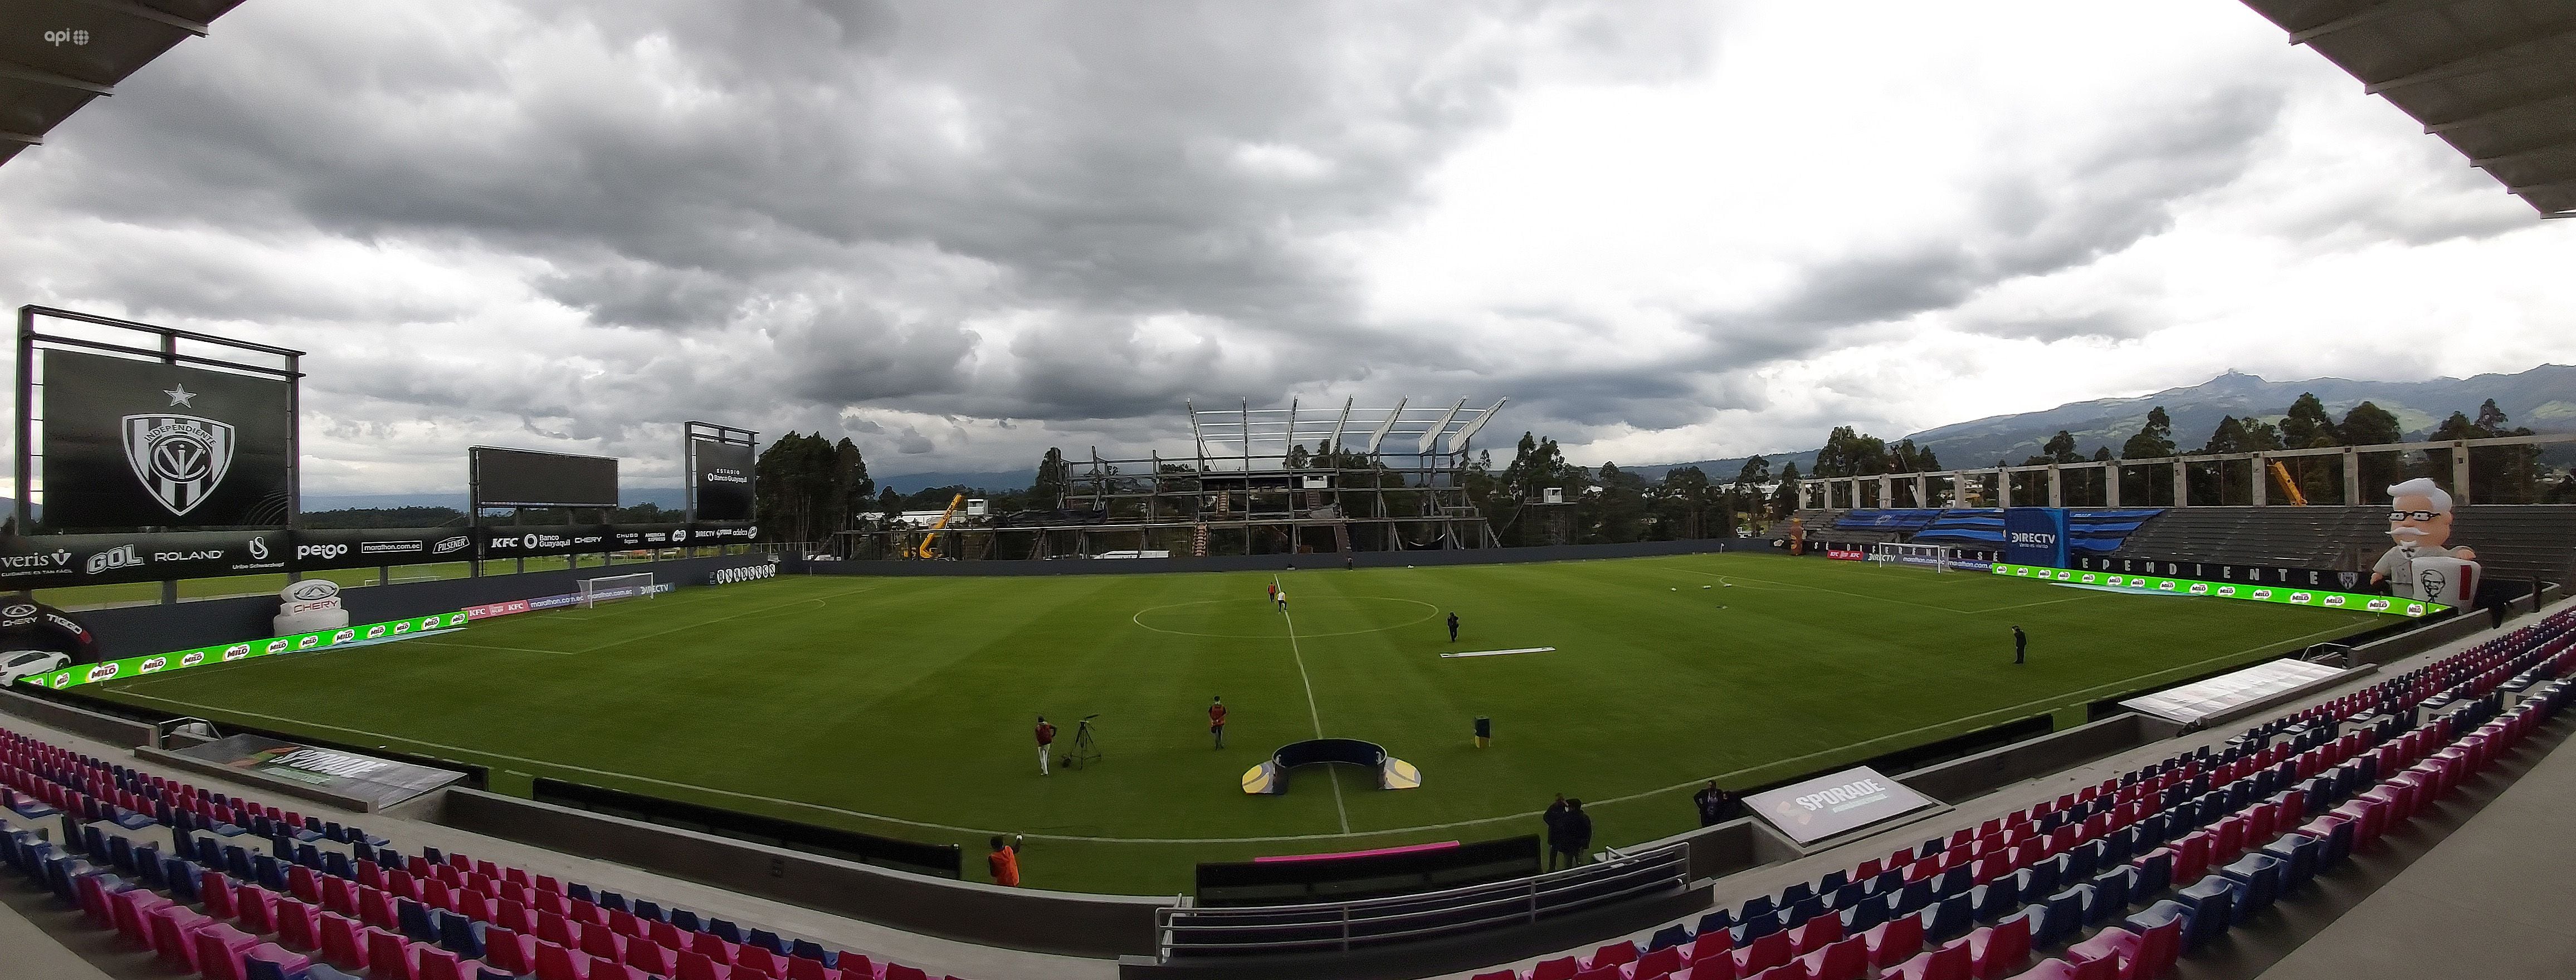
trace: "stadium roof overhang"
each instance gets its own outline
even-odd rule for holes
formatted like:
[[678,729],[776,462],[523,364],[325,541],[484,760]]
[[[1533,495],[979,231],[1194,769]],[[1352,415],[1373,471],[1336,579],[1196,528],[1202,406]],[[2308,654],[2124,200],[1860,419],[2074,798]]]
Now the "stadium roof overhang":
[[186,38],[205,35],[208,23],[239,4],[242,0],[0,0],[0,22],[10,26],[0,34],[0,164],[29,146],[40,145],[49,132],[92,99],[112,94],[114,86]]
[[2364,83],[2366,92],[2387,99],[2547,217],[2576,217],[2576,0],[2245,0],[2248,6],[2289,32],[2291,43],[2308,46]]

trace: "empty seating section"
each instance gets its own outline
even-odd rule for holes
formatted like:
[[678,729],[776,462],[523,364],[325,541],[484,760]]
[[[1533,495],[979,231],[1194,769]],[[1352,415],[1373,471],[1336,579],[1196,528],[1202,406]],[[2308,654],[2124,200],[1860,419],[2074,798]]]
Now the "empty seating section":
[[2411,818],[2576,697],[2576,682],[2557,680],[2576,667],[2576,611],[2567,611],[2356,692],[2253,727],[2221,745],[2173,756],[2082,789],[1703,916],[1604,946],[1592,956],[1543,961],[1527,972],[1498,971],[1477,980],[1861,980],[1865,978],[2062,978],[2066,980],[2150,980],[2272,903],[2301,900],[2303,885]]
[[[504,977],[567,980],[931,980],[925,972],[683,909],[431,848],[409,856],[355,828],[247,803],[79,755],[0,728],[0,796],[9,868],[139,949],[150,949],[166,966],[217,980],[339,980],[491,980]],[[168,826],[175,854],[125,836],[157,823]]]
[[[2325,569],[2365,568],[2389,547],[2387,507],[2295,506],[2264,507],[2226,506],[2175,508],[2128,540],[2118,555],[2159,561],[2227,563]],[[2455,532],[2454,544],[2467,541]]]
[[1855,509],[1843,513],[1833,526],[1838,530],[1879,530],[1910,533],[1922,530],[1943,513],[1939,508],[1915,508],[1911,509]]
[[2472,546],[2485,573],[2491,578],[2526,578],[2534,576],[2562,582],[2571,570],[2571,556],[2576,556],[2576,505],[2471,506],[2460,507],[2456,513],[2451,543]]

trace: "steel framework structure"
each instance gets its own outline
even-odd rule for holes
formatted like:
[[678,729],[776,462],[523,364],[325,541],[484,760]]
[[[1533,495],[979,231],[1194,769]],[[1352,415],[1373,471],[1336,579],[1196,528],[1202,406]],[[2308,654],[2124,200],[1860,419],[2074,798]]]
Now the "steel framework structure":
[[[989,516],[940,533],[958,537],[943,553],[966,557],[1090,557],[1107,552],[1169,552],[1175,555],[1317,553],[1492,547],[1500,546],[1460,479],[1473,453],[1473,438],[1509,401],[1472,409],[1466,400],[1422,406],[1400,398],[1392,408],[1364,408],[1347,398],[1339,407],[1316,411],[1295,400],[1283,408],[1201,409],[1185,401],[1191,441],[1187,454],[1108,458],[1092,447],[1087,458],[1068,459],[1055,477],[1064,489],[1051,510]],[[849,532],[852,554],[893,555],[891,541],[916,532],[880,529]]]

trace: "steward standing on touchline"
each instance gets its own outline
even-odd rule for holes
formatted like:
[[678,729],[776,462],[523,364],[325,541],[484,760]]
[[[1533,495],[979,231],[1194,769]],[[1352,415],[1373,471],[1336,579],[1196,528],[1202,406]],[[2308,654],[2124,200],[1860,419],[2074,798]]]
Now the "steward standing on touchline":
[[1056,732],[1055,728],[1040,715],[1037,719],[1034,734],[1038,751],[1038,759],[1042,776],[1049,775],[1049,757],[1051,753],[1051,745]]
[[2013,633],[2015,653],[2015,664],[2021,664],[2025,663],[2027,636],[2017,624],[2011,628]]
[[1015,887],[1022,884],[1017,854],[1024,841],[1024,836],[1016,835],[1007,841],[1004,836],[996,835],[990,838],[991,852],[988,856],[988,865],[994,884],[1007,887]]
[[1212,699],[1211,706],[1207,709],[1215,749],[1223,749],[1224,727],[1228,711],[1221,701],[1221,695]]

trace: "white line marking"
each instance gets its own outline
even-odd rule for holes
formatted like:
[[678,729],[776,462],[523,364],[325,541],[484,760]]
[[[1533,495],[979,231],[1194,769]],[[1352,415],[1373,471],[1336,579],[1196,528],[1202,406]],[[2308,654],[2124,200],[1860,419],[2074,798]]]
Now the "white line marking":
[[[1318,739],[1325,737],[1307,669],[1303,663],[1292,616],[1288,611],[1283,601],[1278,603],[1280,613],[1286,623],[1288,637],[1310,708],[1310,716]],[[1328,770],[1334,795],[1342,833],[1347,834],[1351,832],[1347,812],[1339,785],[1337,770]],[[1281,586],[1274,574],[1274,590]]]
[[1464,652],[1445,652],[1438,655],[1442,658],[1461,658],[1494,656],[1553,651],[1557,649],[1551,646],[1540,647]]

